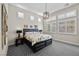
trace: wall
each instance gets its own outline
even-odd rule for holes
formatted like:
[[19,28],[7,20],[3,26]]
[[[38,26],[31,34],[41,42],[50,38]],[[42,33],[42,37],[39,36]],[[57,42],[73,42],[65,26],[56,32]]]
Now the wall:
[[[8,12],[8,27],[9,29],[8,29],[8,39],[10,40],[8,42],[9,42],[9,45],[13,45],[16,37],[16,31],[18,27],[23,29],[24,25],[38,25],[39,28],[40,28],[40,26],[41,26],[41,28],[44,27],[42,26],[42,22],[39,23],[38,21],[38,17],[41,17],[31,12],[25,10],[20,8],[16,7],[12,5],[10,3],[8,7],[8,10],[9,12]],[[21,18],[18,18],[18,16],[17,16],[17,12],[21,12],[24,13],[24,18],[22,19]],[[32,16],[32,15],[35,16],[35,18],[34,21],[30,20],[30,16]],[[41,25],[40,25],[41,24]]]
[[[52,33],[47,32],[43,32],[51,35],[56,39],[54,40],[58,40],[61,41],[65,42],[63,41],[75,44],[78,44],[79,46],[79,4],[76,4],[70,7],[65,8],[52,13],[51,16],[51,17],[55,15],[62,14],[60,13],[65,13],[72,10],[77,9],[78,10],[78,14],[77,25],[77,34],[76,35],[64,34],[54,33],[50,32]],[[51,19],[51,18],[50,17],[50,19]]]
[[1,53],[1,49],[2,51],[1,44],[1,3],[0,6],[0,55]]
[[[0,56],[4,56],[7,55],[8,45],[8,38],[6,38],[6,44],[3,48],[2,50],[2,46],[1,33],[1,3],[0,5]],[[8,4],[5,4],[5,6],[8,13]],[[8,33],[7,32],[7,34],[8,34]]]

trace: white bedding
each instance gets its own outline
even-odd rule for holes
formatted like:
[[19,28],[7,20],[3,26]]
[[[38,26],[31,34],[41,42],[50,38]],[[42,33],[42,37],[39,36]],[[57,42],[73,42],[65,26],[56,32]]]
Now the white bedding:
[[38,42],[50,39],[53,37],[51,36],[46,34],[34,33],[33,32],[31,33],[32,32],[28,33],[30,32],[26,33],[25,38],[26,36],[27,40],[28,40],[33,43],[31,44],[33,45]]

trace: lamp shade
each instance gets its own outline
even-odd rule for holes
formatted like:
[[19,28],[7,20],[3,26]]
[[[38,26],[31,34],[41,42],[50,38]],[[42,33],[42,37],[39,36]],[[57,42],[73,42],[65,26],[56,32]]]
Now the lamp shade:
[[22,33],[22,30],[17,30],[16,33]]
[[42,32],[42,30],[39,30],[39,32]]

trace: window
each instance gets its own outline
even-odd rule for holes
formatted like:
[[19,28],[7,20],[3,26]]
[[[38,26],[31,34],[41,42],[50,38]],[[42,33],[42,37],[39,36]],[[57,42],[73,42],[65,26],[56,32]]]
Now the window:
[[76,26],[77,22],[77,20],[78,19],[75,18],[71,19],[66,22],[67,24],[67,33],[74,34],[78,33],[77,32],[76,28],[77,30],[77,24]]
[[20,12],[18,12],[18,17],[20,18],[24,18],[24,13]]
[[48,32],[50,32],[50,24],[48,24]]
[[58,19],[64,19],[65,18],[65,14],[60,14],[59,16],[58,14]]
[[56,16],[51,17],[53,18],[47,20],[48,24],[48,32],[52,33],[56,33],[57,29],[56,30],[57,26],[56,21]]
[[45,22],[43,22],[43,26],[44,32],[48,32],[48,22],[46,20],[42,20]]
[[34,16],[30,16],[30,19],[33,20],[34,20]]
[[47,27],[47,32],[53,33],[66,34],[77,34],[77,10],[73,10],[62,14],[57,14],[59,15],[54,16],[50,19],[47,19],[46,23],[47,21],[47,25],[45,22],[44,26],[45,28],[46,26],[45,31]]
[[72,10],[74,11],[68,11],[70,12],[60,14],[58,15],[58,19],[60,19],[64,20],[66,18],[78,16],[75,14],[77,14],[76,10]]
[[56,16],[54,16],[53,15],[52,20],[50,24],[51,24],[50,30],[51,28],[51,33],[56,33],[57,29],[56,30],[57,26],[57,25],[56,21],[57,23]]
[[38,22],[41,22],[41,20],[42,19],[38,18]]
[[56,21],[52,21],[51,27],[51,31],[52,33],[56,33],[57,29],[56,30],[57,24],[56,26]]
[[76,10],[74,10],[60,15],[58,15],[58,32],[64,34],[76,34],[77,32],[77,14]]
[[66,21],[59,21],[58,24],[58,31],[59,33],[70,34],[76,34],[77,32],[77,19],[75,18],[68,18],[70,19],[66,19]]
[[76,10],[72,10],[74,11],[71,11],[67,13],[66,12],[66,17],[72,17],[76,16]]
[[58,31],[63,33],[66,32],[66,26],[65,22],[62,21],[57,23],[59,24],[58,27],[59,27]]

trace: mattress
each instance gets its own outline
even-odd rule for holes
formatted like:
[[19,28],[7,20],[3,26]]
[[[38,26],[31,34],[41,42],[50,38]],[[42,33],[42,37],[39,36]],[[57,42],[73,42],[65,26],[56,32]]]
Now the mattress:
[[25,38],[31,42],[32,42],[32,46],[36,43],[42,41],[47,40],[52,38],[53,37],[47,34],[34,33],[26,33]]

